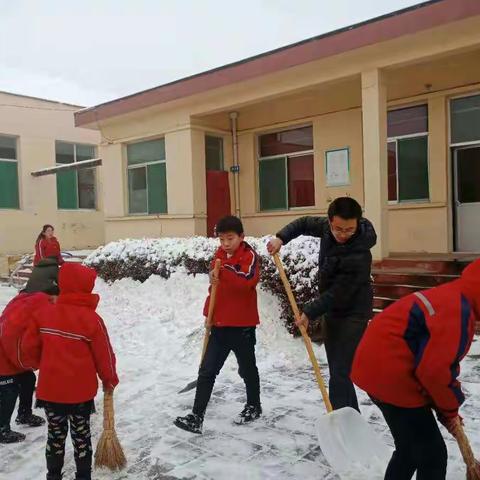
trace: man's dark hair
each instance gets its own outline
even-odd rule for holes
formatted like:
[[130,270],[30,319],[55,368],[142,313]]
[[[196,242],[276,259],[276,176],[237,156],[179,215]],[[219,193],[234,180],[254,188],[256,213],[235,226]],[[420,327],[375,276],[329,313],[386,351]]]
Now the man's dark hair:
[[338,197],[331,203],[328,209],[328,217],[331,221],[335,215],[345,220],[355,219],[359,220],[362,216],[362,209],[360,205],[357,201],[352,198],[348,197]]
[[243,225],[241,221],[238,217],[229,215],[231,216],[226,216],[220,219],[217,224],[215,228],[215,232],[217,236],[222,233],[233,232],[237,233],[239,236],[243,234],[244,230]]

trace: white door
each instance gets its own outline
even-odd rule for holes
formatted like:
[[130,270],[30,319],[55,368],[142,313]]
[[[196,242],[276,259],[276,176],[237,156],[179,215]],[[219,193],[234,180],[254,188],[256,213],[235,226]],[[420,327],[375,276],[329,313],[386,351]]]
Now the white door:
[[456,250],[460,252],[480,252],[480,145],[476,145],[466,147],[456,148],[454,151],[454,171],[455,183],[454,187],[455,203],[456,231]]

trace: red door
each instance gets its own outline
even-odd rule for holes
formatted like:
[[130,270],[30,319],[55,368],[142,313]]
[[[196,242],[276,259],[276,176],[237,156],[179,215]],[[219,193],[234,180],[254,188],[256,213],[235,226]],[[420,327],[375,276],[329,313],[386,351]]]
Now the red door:
[[230,195],[228,172],[217,170],[206,170],[207,190],[207,235],[211,237],[214,236],[214,229],[217,222],[223,217],[231,214]]

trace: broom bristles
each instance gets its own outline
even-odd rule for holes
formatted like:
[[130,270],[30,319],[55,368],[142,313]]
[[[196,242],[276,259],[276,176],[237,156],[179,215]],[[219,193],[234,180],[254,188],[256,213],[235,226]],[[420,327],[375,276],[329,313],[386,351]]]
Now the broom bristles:
[[95,455],[95,467],[105,467],[113,471],[120,470],[126,466],[127,461],[121,445],[118,439],[114,426],[113,391],[106,391],[104,395],[104,413],[103,432],[98,443]]

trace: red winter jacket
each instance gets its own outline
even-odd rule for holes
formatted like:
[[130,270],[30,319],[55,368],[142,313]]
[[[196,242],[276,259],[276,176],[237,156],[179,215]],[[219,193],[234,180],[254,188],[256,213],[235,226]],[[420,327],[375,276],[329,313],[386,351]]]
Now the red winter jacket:
[[60,268],[59,275],[60,294],[56,304],[46,305],[38,310],[35,315],[35,323],[27,331],[22,341],[21,350],[24,364],[31,363],[34,368],[39,366],[39,377],[37,391],[37,398],[46,401],[71,404],[85,402],[94,398],[98,390],[97,372],[105,387],[115,387],[118,383],[116,368],[116,361],[103,320],[95,311],[100,297],[91,293],[95,283],[96,273],[93,269],[77,264],[67,263]]
[[8,303],[0,317],[0,376],[4,376],[15,375],[23,372],[27,369],[20,363],[20,359],[18,354],[20,341],[29,324],[32,320],[34,311],[43,305],[50,303],[50,297],[44,293],[20,293]]
[[[232,257],[227,258],[227,254],[221,247],[217,250],[212,265],[212,270],[216,259],[220,259],[222,263],[219,278],[214,309],[213,324],[217,327],[248,327],[257,325],[259,321],[256,287],[259,280],[259,259],[256,253],[248,243],[242,242]],[[204,307],[204,316],[208,315],[210,296],[208,296]]]
[[55,236],[50,239],[42,238],[35,245],[35,255],[33,265],[37,265],[40,260],[49,257],[53,257],[57,258],[59,266],[64,263],[61,253],[60,245]]
[[474,334],[475,321],[479,319],[480,305],[480,260],[467,267],[460,279],[432,289],[412,294],[396,302],[374,318],[368,327],[356,352],[351,375],[353,382],[376,399],[399,407],[412,408],[431,405],[445,417],[456,416],[464,398],[458,378],[460,371],[460,362],[469,350]]

